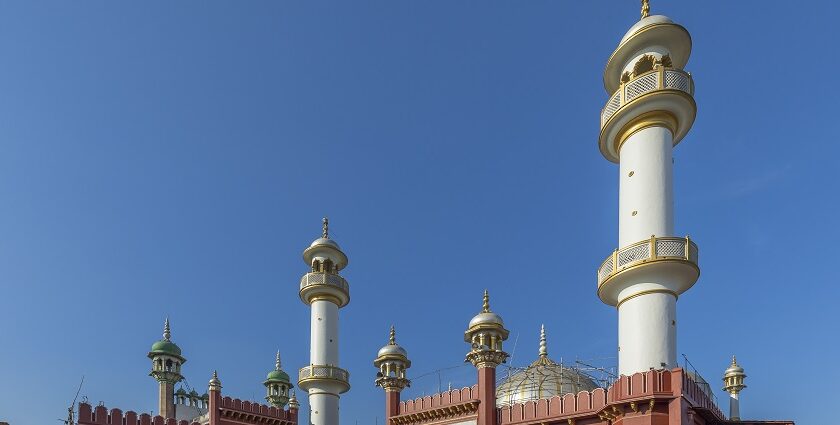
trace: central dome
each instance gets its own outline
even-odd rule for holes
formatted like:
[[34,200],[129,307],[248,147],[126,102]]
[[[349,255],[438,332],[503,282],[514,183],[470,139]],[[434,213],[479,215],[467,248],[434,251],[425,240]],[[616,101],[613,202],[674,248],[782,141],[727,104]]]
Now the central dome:
[[541,330],[539,358],[529,366],[514,373],[506,378],[498,385],[496,390],[497,406],[507,406],[533,400],[544,399],[560,395],[582,391],[592,391],[598,387],[591,378],[577,368],[559,364],[548,358],[544,329]]

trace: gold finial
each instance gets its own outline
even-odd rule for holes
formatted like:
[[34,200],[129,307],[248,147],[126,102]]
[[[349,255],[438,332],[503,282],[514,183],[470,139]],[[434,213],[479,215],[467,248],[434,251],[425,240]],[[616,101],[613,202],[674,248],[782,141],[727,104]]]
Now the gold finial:
[[390,329],[389,339],[389,343],[390,345],[394,345],[396,344],[395,339],[395,327],[392,325]]
[[735,354],[734,356],[733,354],[732,359],[731,365],[735,366],[736,364],[737,366],[736,358]]
[[170,327],[168,316],[165,320],[163,335],[164,340],[169,341],[170,341],[171,336]]
[[329,238],[328,228],[329,224],[329,221],[327,217],[324,217],[322,220],[323,223],[322,228],[322,237],[326,239],[327,238]]
[[276,354],[275,369],[276,370],[278,371],[281,370],[281,364],[280,351],[278,350]]
[[484,291],[483,302],[483,308],[481,312],[486,313],[490,312],[489,295],[489,294],[487,290]]
[[649,16],[650,12],[650,9],[649,0],[642,0],[642,4],[641,17],[643,19]]

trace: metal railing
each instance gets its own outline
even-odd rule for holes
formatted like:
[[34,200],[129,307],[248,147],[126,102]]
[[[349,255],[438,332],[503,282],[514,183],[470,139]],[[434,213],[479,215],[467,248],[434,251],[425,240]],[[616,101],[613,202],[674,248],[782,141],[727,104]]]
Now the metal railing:
[[628,267],[653,260],[666,259],[681,259],[697,264],[698,258],[698,249],[696,244],[687,236],[683,238],[677,237],[657,237],[653,236],[650,238],[616,250],[604,260],[598,270],[598,286],[620,271]]
[[694,93],[694,85],[693,80],[690,74],[681,70],[659,66],[653,70],[640,75],[625,83],[621,84],[619,89],[612,95],[603,109],[601,115],[601,128],[617,112],[624,106],[642,95],[659,90],[678,90],[693,95]]
[[315,285],[326,285],[338,288],[347,293],[349,293],[349,286],[346,280],[339,275],[319,272],[315,272],[311,273],[308,273],[301,278],[300,283],[300,291],[307,287]]
[[312,365],[301,368],[299,371],[299,381],[303,381],[309,379],[327,378],[349,383],[349,372],[339,367],[327,365]]

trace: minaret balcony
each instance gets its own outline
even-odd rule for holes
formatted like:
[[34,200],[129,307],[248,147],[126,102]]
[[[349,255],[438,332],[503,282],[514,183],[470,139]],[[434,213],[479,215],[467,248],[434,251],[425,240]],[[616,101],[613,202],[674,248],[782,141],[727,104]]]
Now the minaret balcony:
[[[598,295],[605,303],[616,305],[620,299],[626,299],[629,295],[623,291],[634,285],[646,287],[646,292],[670,292],[677,296],[694,284],[699,276],[698,255],[698,246],[688,237],[653,237],[616,250],[603,261],[597,272],[598,288]],[[656,270],[656,266],[661,266],[661,270]]]
[[300,289],[299,294],[301,299],[304,303],[308,304],[319,299],[326,299],[336,303],[339,307],[343,307],[348,303],[350,298],[349,291],[349,284],[343,277],[337,274],[320,272],[312,272],[304,275],[300,281]]
[[618,110],[644,95],[663,90],[677,90],[693,96],[694,92],[694,83],[690,74],[681,70],[659,66],[655,69],[639,75],[620,85],[619,89],[615,92],[602,110],[601,117],[601,129]]
[[683,70],[657,65],[653,70],[631,77],[626,81],[621,83],[618,89],[608,100],[600,115],[600,136],[599,144],[602,154],[611,162],[618,162],[620,146],[624,139],[645,115],[660,112],[667,113],[673,122],[671,126],[675,145],[683,138],[693,124],[696,113],[696,105],[693,98],[694,92],[694,84],[692,76]]
[[339,367],[328,365],[310,365],[300,369],[298,383],[299,387],[307,391],[319,383],[325,383],[330,384],[336,388],[339,393],[343,393],[349,390],[350,386],[349,381],[349,372]]

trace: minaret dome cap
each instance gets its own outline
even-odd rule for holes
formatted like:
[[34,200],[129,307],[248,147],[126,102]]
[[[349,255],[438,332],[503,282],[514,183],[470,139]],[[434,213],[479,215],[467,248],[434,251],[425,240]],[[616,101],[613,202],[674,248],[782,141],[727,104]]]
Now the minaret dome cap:
[[303,253],[303,258],[307,265],[312,265],[313,259],[320,258],[330,259],[335,265],[338,270],[345,268],[348,263],[348,259],[339,246],[335,241],[329,238],[328,226],[329,222],[327,218],[323,218],[323,231],[321,237],[315,239]]
[[655,47],[661,48],[667,51],[673,67],[679,69],[683,69],[687,63],[691,52],[692,45],[691,36],[685,28],[666,16],[660,15],[650,15],[633,24],[621,40],[618,46],[609,59],[603,75],[604,86],[608,94],[616,93],[620,85],[622,71],[628,63],[636,57]]
[[488,291],[485,291],[484,295],[482,311],[471,319],[468,326],[469,329],[480,326],[491,326],[503,328],[504,324],[502,317],[496,313],[490,310]]
[[182,351],[178,345],[171,341],[170,337],[171,335],[169,321],[167,317],[164,326],[163,338],[152,345],[147,357],[152,358],[158,355],[170,355],[181,359],[182,363],[186,361],[182,356]]

